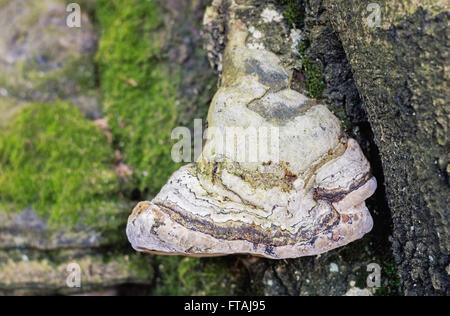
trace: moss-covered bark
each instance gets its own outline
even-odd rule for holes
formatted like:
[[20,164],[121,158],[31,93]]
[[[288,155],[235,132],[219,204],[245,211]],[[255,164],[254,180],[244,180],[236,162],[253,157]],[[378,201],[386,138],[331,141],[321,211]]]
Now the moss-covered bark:
[[211,70],[206,67],[206,59],[201,54],[199,42],[199,26],[203,4],[201,0],[187,3],[180,1],[152,1],[129,0],[125,1],[99,1],[98,7],[99,25],[102,31],[97,59],[100,67],[101,78],[105,109],[113,135],[116,147],[124,154],[124,159],[133,169],[134,186],[138,189],[142,198],[147,198],[158,191],[178,165],[173,163],[171,156],[171,130],[178,126],[190,126],[195,118],[202,118],[205,114],[211,95],[211,88],[215,80]]
[[410,295],[435,294],[449,294],[450,286],[448,273],[449,259],[449,224],[448,220],[449,188],[449,151],[448,132],[449,112],[448,101],[449,97],[448,80],[448,23],[449,13],[441,1],[387,1],[380,4],[380,27],[372,27],[367,22],[370,12],[367,5],[374,1],[329,1],[325,2],[334,28],[338,33],[347,54],[375,136],[381,155],[386,183],[386,189],[394,223],[394,249],[396,260],[399,265],[406,293]]

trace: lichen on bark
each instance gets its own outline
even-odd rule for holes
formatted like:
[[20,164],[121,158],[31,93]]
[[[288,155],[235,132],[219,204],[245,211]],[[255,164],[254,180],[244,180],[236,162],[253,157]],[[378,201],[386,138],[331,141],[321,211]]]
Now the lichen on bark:
[[356,4],[350,1],[325,1],[332,24],[342,42],[354,74],[357,86],[364,102],[382,160],[388,199],[393,218],[394,251],[407,295],[449,294],[450,285],[446,268],[449,264],[449,240],[448,205],[450,193],[448,168],[449,160],[448,124],[449,110],[444,100],[448,100],[448,77],[445,70],[448,58],[448,9],[444,2],[424,1],[390,1],[380,5],[381,22],[379,27],[371,27],[367,20],[369,13],[367,7],[370,1],[361,1]]

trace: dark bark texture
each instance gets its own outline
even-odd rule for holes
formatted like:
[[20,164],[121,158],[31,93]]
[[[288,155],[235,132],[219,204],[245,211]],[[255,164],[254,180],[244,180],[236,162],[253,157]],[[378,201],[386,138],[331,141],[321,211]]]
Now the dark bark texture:
[[449,233],[448,210],[450,192],[449,187],[449,157],[448,124],[449,120],[448,59],[449,46],[448,29],[449,12],[445,8],[443,1],[387,1],[379,4],[379,26],[373,9],[367,6],[374,1],[325,0],[324,2],[334,29],[339,35],[352,69],[357,87],[362,98],[380,152],[386,184],[386,191],[393,220],[393,250],[407,295],[450,295],[449,270]]

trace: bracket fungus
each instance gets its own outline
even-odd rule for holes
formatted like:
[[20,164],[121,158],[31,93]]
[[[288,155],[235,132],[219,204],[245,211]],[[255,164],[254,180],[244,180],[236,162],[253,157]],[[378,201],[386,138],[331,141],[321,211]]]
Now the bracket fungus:
[[[156,197],[150,202],[141,202],[129,217],[127,235],[134,249],[143,252],[172,255],[201,256],[217,256],[241,253],[277,259],[317,255],[357,240],[372,229],[373,221],[364,201],[375,192],[377,184],[370,171],[370,166],[356,141],[345,136],[339,120],[323,105],[317,104],[300,93],[291,89],[289,70],[285,68],[277,55],[261,47],[249,47],[247,41],[249,34],[246,24],[233,16],[228,26],[228,39],[224,55],[221,85],[212,102],[208,117],[208,130],[204,150],[197,162],[183,167],[174,174]],[[258,156],[256,160],[246,159],[256,152],[261,153],[259,134],[267,135],[268,153]],[[239,130],[231,137],[225,137],[227,145],[223,146],[223,132],[231,129]],[[229,145],[230,138],[245,146]],[[232,15],[236,8],[234,3],[230,10]],[[264,134],[259,131],[273,131]]]

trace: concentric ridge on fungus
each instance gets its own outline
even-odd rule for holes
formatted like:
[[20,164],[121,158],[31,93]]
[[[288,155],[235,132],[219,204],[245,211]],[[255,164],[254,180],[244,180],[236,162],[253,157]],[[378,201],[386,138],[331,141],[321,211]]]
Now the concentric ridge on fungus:
[[289,75],[277,56],[261,47],[255,48],[246,45],[249,34],[246,26],[233,15],[239,8],[234,2],[231,6],[228,41],[223,59],[223,70],[221,87],[213,99],[208,117],[208,127],[277,128],[279,132],[279,159],[276,163],[268,160],[258,164],[238,162],[227,150],[218,147],[216,134],[209,134],[203,153],[197,163],[184,166],[174,174],[156,197],[150,202],[141,202],[135,209],[129,219],[126,233],[136,251],[173,255],[202,256],[215,256],[242,253],[277,259],[316,255],[347,244],[360,238],[372,229],[373,222],[364,201],[373,194],[377,186],[375,178],[371,175],[369,164],[355,140],[346,138],[338,120],[324,105],[316,104],[301,94],[289,88]]

